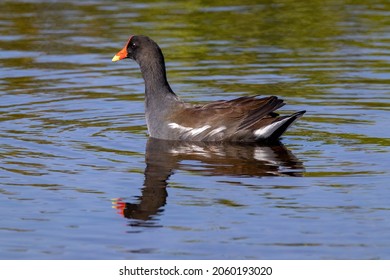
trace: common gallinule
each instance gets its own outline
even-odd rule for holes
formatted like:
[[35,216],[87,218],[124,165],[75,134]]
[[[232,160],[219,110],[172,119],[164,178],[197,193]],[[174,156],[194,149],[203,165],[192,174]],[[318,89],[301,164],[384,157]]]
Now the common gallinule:
[[286,130],[289,126],[306,112],[300,111],[288,116],[280,116],[274,111],[286,104],[275,96],[259,98],[255,96],[251,97],[242,97],[228,101],[222,100],[200,105],[189,104],[182,101],[172,90],[167,80],[164,57],[160,48],[153,40],[146,36],[140,36],[132,35],[129,39],[122,50],[113,57],[112,62],[128,58],[133,59],[139,64],[145,84],[145,111],[147,125],[150,136],[154,138],[170,140],[201,141],[259,142],[277,140]]

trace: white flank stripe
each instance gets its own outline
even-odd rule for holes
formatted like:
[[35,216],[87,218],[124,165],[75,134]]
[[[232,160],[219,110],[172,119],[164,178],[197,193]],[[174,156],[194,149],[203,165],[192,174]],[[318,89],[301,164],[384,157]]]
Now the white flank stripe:
[[188,132],[193,136],[195,136],[201,133],[212,126],[208,125],[205,125],[205,126],[198,128],[196,128]]
[[214,129],[211,131],[210,131],[208,135],[211,136],[218,133],[223,132],[221,131],[226,130],[226,127],[225,126],[221,126],[221,127]]
[[194,128],[182,126],[176,123],[169,123],[168,126],[174,129],[178,129],[184,132],[187,132],[193,129]]
[[198,135],[211,127],[210,125],[204,125],[203,127],[197,128],[187,127],[180,125],[176,123],[169,123],[168,126],[174,129],[177,129],[184,133],[188,135],[194,136]]

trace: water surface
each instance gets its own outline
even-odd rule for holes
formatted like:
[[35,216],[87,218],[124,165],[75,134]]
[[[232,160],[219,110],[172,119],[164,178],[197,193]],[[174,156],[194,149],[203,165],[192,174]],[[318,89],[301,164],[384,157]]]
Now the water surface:
[[[7,1],[0,3],[0,201],[2,212],[0,227],[0,259],[390,259],[390,175],[389,164],[390,6],[388,1],[313,1],[300,3],[288,0],[266,1],[212,1],[141,2],[92,0],[88,1]],[[281,96],[288,104],[278,111],[285,114],[300,110],[308,111],[279,142],[270,146],[216,145],[173,143],[148,139],[143,111],[144,86],[137,64],[131,61],[111,62],[112,56],[121,49],[130,34],[146,34],[159,43],[166,57],[168,76],[174,91],[188,102],[204,102],[256,94]]]

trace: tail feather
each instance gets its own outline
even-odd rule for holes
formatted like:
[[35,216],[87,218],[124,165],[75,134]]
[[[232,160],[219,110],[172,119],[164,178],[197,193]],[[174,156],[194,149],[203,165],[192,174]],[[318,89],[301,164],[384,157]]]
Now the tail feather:
[[263,140],[272,141],[278,139],[295,121],[303,115],[306,111],[300,111],[288,116],[280,119],[262,128],[255,130],[254,133],[257,138],[257,140]]

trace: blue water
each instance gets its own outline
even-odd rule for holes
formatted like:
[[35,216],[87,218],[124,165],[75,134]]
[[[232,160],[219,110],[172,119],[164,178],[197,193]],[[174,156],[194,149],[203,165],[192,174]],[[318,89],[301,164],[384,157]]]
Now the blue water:
[[[235,2],[217,1],[210,4],[191,2],[156,2],[100,1],[13,1],[0,4],[0,204],[2,215],[0,225],[0,259],[390,259],[390,187],[389,78],[390,68],[389,25],[390,7],[388,1],[360,1],[358,6],[347,1],[298,3],[282,0],[274,3],[247,1],[239,5]],[[166,57],[168,77],[178,95],[188,102],[204,102],[256,94],[280,96],[288,104],[278,111],[284,114],[304,109],[308,111],[282,139],[280,144],[269,146],[203,145],[148,140],[144,117],[144,85],[137,64],[130,61],[111,62],[112,56],[123,47],[130,34],[147,34],[160,44]]]

